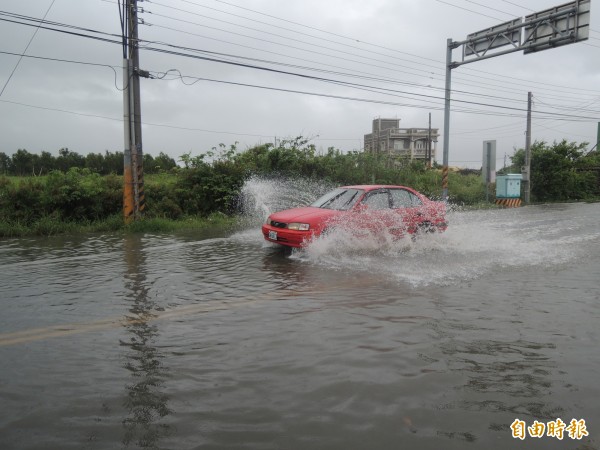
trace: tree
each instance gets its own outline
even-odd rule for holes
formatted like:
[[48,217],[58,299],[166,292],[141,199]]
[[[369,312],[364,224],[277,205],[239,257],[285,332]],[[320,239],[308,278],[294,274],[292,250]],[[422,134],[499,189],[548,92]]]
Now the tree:
[[[560,143],[555,142],[550,146],[542,141],[536,141],[531,147],[531,196],[536,201],[559,201],[588,198],[597,194],[594,174],[576,170],[581,163],[587,143],[568,142],[563,139]],[[525,150],[519,149],[511,158],[514,167],[519,168],[525,164]]]
[[46,151],[42,151],[40,155],[39,159],[37,163],[39,167],[36,166],[36,170],[42,174],[47,174],[52,171],[57,169],[56,163],[56,159],[51,153]]
[[154,159],[152,155],[148,153],[144,153],[143,156],[143,162],[144,172],[148,174],[157,173],[158,171],[156,167],[155,166]]
[[71,151],[67,148],[63,148],[59,150],[59,155],[56,161],[58,169],[66,173],[70,169],[75,167],[78,168],[85,168],[85,158],[77,153]]
[[175,160],[164,153],[160,152],[158,156],[154,158],[154,162],[155,166],[159,168],[162,171],[168,171],[178,166],[177,165]]
[[111,173],[119,175],[123,175],[124,165],[124,156],[123,152],[117,152],[119,151],[113,153],[106,150],[104,158],[105,160],[105,165],[104,169],[107,173]]
[[103,155],[99,153],[90,153],[85,156],[85,167],[91,171],[98,174],[105,175],[109,173],[105,168],[105,159]]
[[13,174],[18,176],[22,176],[31,175],[33,170],[33,155],[24,149],[18,149],[16,153],[14,153],[11,160],[13,169]]
[[12,162],[10,157],[3,152],[0,152],[0,175],[9,175],[10,172],[11,174],[12,166]]

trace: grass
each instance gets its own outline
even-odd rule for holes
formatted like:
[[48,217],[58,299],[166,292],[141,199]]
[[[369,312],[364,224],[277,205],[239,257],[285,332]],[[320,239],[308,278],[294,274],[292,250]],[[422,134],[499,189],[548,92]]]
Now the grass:
[[31,236],[50,236],[54,235],[102,232],[143,233],[149,232],[156,233],[166,233],[183,230],[197,230],[213,228],[231,228],[238,222],[238,218],[234,216],[227,216],[218,212],[207,217],[188,216],[177,220],[162,218],[144,218],[126,225],[121,215],[117,215],[96,221],[83,223],[62,221],[52,216],[43,217],[30,224],[25,224],[18,222],[9,222],[0,220],[0,238],[11,238]]

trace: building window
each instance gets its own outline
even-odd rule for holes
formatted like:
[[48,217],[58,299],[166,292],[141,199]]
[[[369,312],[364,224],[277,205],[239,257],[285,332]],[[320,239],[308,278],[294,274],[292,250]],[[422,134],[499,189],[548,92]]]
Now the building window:
[[410,147],[409,140],[403,139],[397,139],[399,140],[394,140],[394,150],[402,150],[409,149]]

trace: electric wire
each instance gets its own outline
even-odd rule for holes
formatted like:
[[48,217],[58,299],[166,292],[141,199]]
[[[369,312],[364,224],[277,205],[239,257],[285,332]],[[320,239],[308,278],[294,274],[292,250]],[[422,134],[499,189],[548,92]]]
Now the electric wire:
[[[92,30],[85,28],[78,27],[70,25],[55,23],[58,25],[63,25],[72,29],[79,29],[83,31],[90,31],[96,33],[103,34],[111,36],[118,36],[116,35],[107,33],[103,33],[96,30]],[[481,84],[492,86],[497,86],[497,85],[486,83],[481,83],[480,81],[480,85]],[[473,95],[481,95],[483,94],[470,93]],[[32,18],[28,18],[28,20],[38,20],[33,18]],[[437,89],[442,89],[444,88],[438,87],[434,87]],[[538,89],[541,87],[537,86],[535,87]],[[0,16],[2,13],[4,12],[0,12]],[[455,92],[460,92],[456,90],[455,90]],[[509,91],[503,91],[506,92],[511,92]],[[25,17],[27,16],[23,16],[21,17]],[[166,45],[168,44],[164,44],[162,45]],[[558,98],[560,97],[556,97],[554,98]]]
[[[97,37],[87,35],[87,36],[80,33],[73,33],[67,32],[70,34],[75,34],[79,36],[97,38]],[[336,80],[319,80],[322,81],[331,82],[343,84],[349,84],[347,83],[341,83]],[[561,114],[562,117],[576,117],[581,119],[582,118],[580,115],[579,117],[571,115]],[[146,49],[156,51],[156,49],[149,47]],[[358,101],[370,101],[367,99],[361,99]],[[65,30],[57,30],[53,29],[55,31],[60,31],[65,32]],[[104,39],[109,42],[115,42],[115,41]],[[307,77],[309,78],[318,79],[318,77]],[[216,82],[223,81],[221,80],[211,80]],[[312,93],[309,95],[320,95],[318,94]],[[38,25],[38,27],[41,27],[41,21]],[[344,97],[347,99],[354,99],[349,97]],[[90,30],[88,31],[97,32],[94,30]],[[474,104],[479,104],[475,102],[471,102]],[[495,106],[493,105],[484,105],[487,106]],[[462,111],[470,111],[466,109]],[[52,29],[48,27],[47,27],[43,28]],[[275,71],[278,72],[284,72],[282,71]],[[217,62],[223,62],[222,60]],[[375,89],[381,89],[380,87]],[[292,90],[286,90],[292,92]],[[586,117],[582,117],[585,119],[587,119]],[[303,74],[299,76],[304,76]],[[339,98],[344,98],[343,96]],[[235,63],[233,64],[240,65]],[[34,25],[28,24],[32,26]],[[390,102],[386,102],[386,104],[388,103]],[[193,56],[196,57],[196,55]],[[273,69],[268,69],[271,70]],[[299,74],[294,74],[297,75]],[[255,86],[258,87],[260,86]],[[302,93],[304,92],[299,92]],[[512,108],[515,109],[517,108]]]
[[[123,117],[119,118],[95,114],[78,112],[57,108],[46,107],[19,102],[0,99],[0,103],[5,103],[36,109],[62,113],[85,117],[97,118],[119,122],[123,122]],[[267,138],[272,137],[272,135],[265,135],[256,134],[211,130],[199,128],[187,127],[143,121],[142,125],[190,131],[197,131],[201,132],[223,134]]]
[[[151,3],[159,6],[204,18],[247,29],[253,31],[305,44],[354,56],[365,57],[354,53],[346,52],[329,47],[315,44],[298,39],[269,32],[262,29],[258,29],[200,14],[190,11],[163,4],[153,0]],[[306,33],[290,30],[286,28],[253,19],[250,19],[240,15],[229,13],[225,13],[230,15],[273,27],[316,39],[360,51],[367,51],[354,45],[351,45]],[[369,50],[368,54],[374,54],[401,61],[403,61],[439,70],[439,64],[434,66],[403,58],[396,57],[386,53],[376,52]],[[156,16],[167,18],[173,20],[204,27],[204,25],[189,21],[163,15],[153,12],[150,13]],[[224,12],[223,11],[205,6],[194,2],[183,0],[179,0],[181,1],[205,8],[220,12]],[[377,59],[367,58],[379,62],[386,62]],[[226,30],[218,29],[221,32]]]
[[531,12],[535,12],[535,10],[533,10],[524,6],[520,4],[515,3],[508,0],[500,0],[503,1],[505,3],[527,10]]
[[[213,58],[202,57],[195,55],[187,55],[180,52],[175,53],[180,56],[184,56],[193,57],[209,61],[235,65],[245,67],[269,71],[277,73],[297,76],[317,80],[349,85],[351,84],[328,79],[326,80],[319,77],[315,77],[291,72],[273,69],[246,64],[233,62],[231,61],[220,60]],[[440,97],[436,97],[423,94],[414,94],[405,92],[401,92],[405,94],[420,97],[441,99]],[[146,47],[145,50],[157,51],[166,53],[175,54],[174,52],[165,51],[160,49],[150,47]],[[103,34],[113,36],[115,35],[104,33],[94,30],[84,29],[87,31],[92,31],[99,34]],[[75,34],[81,36],[85,36],[79,33],[75,33],[62,30],[54,30],[71,34]],[[456,100],[456,101],[465,103],[478,104],[477,102],[470,102],[463,100]],[[115,43],[114,39],[107,41]],[[43,27],[49,29],[53,29],[49,27]],[[106,40],[98,37],[93,37],[96,38]],[[368,86],[368,88],[373,88],[372,86]],[[90,37],[94,36],[86,36]]]
[[[342,35],[303,24],[265,13],[222,0],[213,0],[219,3],[267,17],[271,18],[326,34],[361,43],[370,46],[402,54],[421,59],[435,62],[441,64],[445,64],[444,62],[437,60],[397,50],[397,49],[386,47],[360,40],[355,38]],[[470,68],[464,68],[464,70],[491,75],[494,75],[482,70]],[[519,78],[503,75],[502,78],[528,82],[528,80],[524,80]],[[529,11],[533,12],[535,11],[509,1],[504,1],[506,3],[523,8]],[[203,7],[205,6],[188,0],[181,0],[179,1]],[[551,85],[549,86],[561,87],[565,86]],[[467,77],[472,75],[463,74]]]
[[118,74],[117,69],[122,69],[122,67],[114,66],[108,64],[71,60],[62,59],[58,58],[45,57],[33,55],[21,55],[16,53],[4,51],[0,51],[0,54],[4,54],[14,56],[20,56],[33,59],[50,61],[68,63],[82,65],[102,67],[106,67],[111,69],[114,74],[114,84],[116,89],[120,91],[124,91],[124,88],[120,88],[117,83]]
[[452,3],[442,0],[434,0],[440,3],[445,4],[456,8],[470,12],[476,14],[489,18],[500,21],[502,21],[502,19],[479,12],[471,10],[471,9],[456,5]]
[[[310,76],[303,74],[294,73],[287,71],[278,70],[247,64],[243,64],[236,62],[227,61],[196,55],[189,54],[150,47],[146,47],[145,50],[154,51],[171,54],[179,56],[183,56],[227,64],[229,64],[283,74],[296,76],[320,81],[335,82],[339,83],[339,81]],[[504,109],[511,109],[517,111],[524,111],[522,109],[496,105],[486,104],[479,102],[472,102],[461,100],[455,100],[455,102],[459,102],[476,105]],[[567,115],[569,114],[545,113],[547,115],[576,118],[582,120],[591,119],[591,117]],[[70,34],[74,34],[86,37],[105,40],[110,42],[117,43],[116,41],[94,36],[84,35],[80,33],[75,33],[63,30],[58,30]],[[463,108],[458,112],[467,112],[482,113],[481,111]],[[359,99],[339,96],[337,97],[348,99],[356,99],[356,101],[370,101],[367,99]],[[398,106],[411,106],[418,107],[418,105],[400,104],[395,104]],[[391,102],[381,102],[384,104],[394,104]],[[416,94],[419,96],[426,97],[422,94]],[[313,92],[309,95],[315,95]],[[294,91],[292,90],[283,90],[286,91]]]
[[511,16],[511,17],[515,17],[516,16],[512,13],[507,12],[502,10],[497,9],[490,6],[479,3],[472,0],[463,0],[469,3],[471,3],[484,8],[487,9]]
[[[246,35],[241,35],[242,36],[247,38],[249,37],[253,39],[257,39],[261,40],[265,42],[272,43],[278,45],[287,46],[287,44],[280,43],[269,40],[265,40]],[[194,25],[199,26],[207,27],[207,26],[193,22],[181,19],[174,18],[168,17],[171,19],[185,22],[186,23]],[[216,30],[232,34],[239,35],[241,34],[214,27],[208,27]],[[469,83],[470,85],[474,84],[483,84],[479,81],[482,77],[477,75],[477,80],[475,81],[470,80]],[[483,77],[483,78],[492,80],[498,82],[505,82],[502,80],[498,80],[491,78],[487,77]],[[170,27],[162,27],[169,29],[173,31],[183,32],[185,31],[174,29]],[[187,13],[193,14],[197,14],[190,11],[174,8]],[[419,75],[421,76],[425,74],[421,73],[417,74],[413,73],[404,71],[402,72],[415,75]],[[193,2],[186,1],[186,3],[190,3],[199,6],[204,6],[197,3]],[[504,83],[509,83],[512,87],[516,83],[507,81]],[[416,64],[423,65],[423,63],[419,63],[414,61],[410,61],[411,63]],[[565,89],[568,88],[564,86],[554,85],[561,88]],[[288,39],[292,39],[299,42],[305,42],[291,38],[283,37]],[[166,6],[157,2],[152,2],[157,5]],[[162,26],[153,22],[152,26]],[[252,28],[254,31],[264,32],[263,30],[259,30]],[[428,67],[432,67],[437,69],[437,66],[425,65]],[[376,66],[380,68],[390,69],[384,66]],[[462,80],[462,77],[455,77],[456,80]],[[503,77],[508,78],[520,80],[518,78],[512,77]],[[473,77],[472,75],[467,74],[463,74],[464,76]],[[536,84],[531,82],[526,81],[528,83],[532,85]],[[231,44],[236,45],[240,45],[242,44],[237,44],[229,42]],[[481,71],[476,71],[481,73],[485,73],[487,72]],[[570,89],[576,89],[578,88],[567,87]],[[185,32],[187,34],[194,34],[189,32]],[[218,20],[220,19],[209,18],[214,20]],[[387,57],[390,55],[381,54]],[[241,26],[243,25],[233,24],[237,26]],[[353,62],[357,62],[359,61],[351,60]],[[490,85],[489,83],[485,83],[485,85]],[[539,85],[534,85],[538,88],[539,88]],[[205,17],[209,17],[201,15],[199,16]],[[291,47],[297,49],[299,47]],[[239,14],[235,16],[240,17]],[[304,49],[300,50],[309,51]],[[208,39],[214,39],[213,37]],[[313,43],[308,45],[314,45]],[[347,52],[343,53],[351,54]],[[331,56],[330,54],[325,56]],[[360,54],[359,57],[363,57]],[[251,18],[247,20],[252,20]],[[229,21],[225,23],[230,23]],[[205,35],[201,37],[206,37]],[[354,48],[358,47],[352,46]],[[381,61],[380,59],[376,61]],[[404,67],[403,65],[399,67]],[[520,81],[524,81],[526,80],[522,80]],[[184,1],[186,0],[179,0]],[[249,28],[251,27],[244,27]],[[442,75],[438,74],[440,76]]]
[[17,69],[22,59],[38,32],[41,25],[47,16],[55,2],[55,0],[52,0],[42,19],[42,22],[39,23],[33,34],[29,40],[25,48],[6,81],[0,91],[0,97],[2,96],[5,90]]
[[[410,105],[378,100],[328,94],[322,94],[306,91],[292,89],[278,88],[270,86],[259,85],[253,84],[212,79],[204,77],[198,77],[185,75],[186,78],[198,81],[207,81],[240,86],[253,87],[263,89],[305,94],[308,95],[315,95],[323,97],[351,100],[363,102],[385,104],[390,104],[398,106],[407,106],[425,108],[430,106],[422,106],[411,104]],[[542,111],[538,113],[545,117],[570,118],[582,120],[597,120],[597,117],[577,116],[570,114]],[[528,111],[523,108],[519,108],[489,104],[477,102],[461,101],[461,103],[478,106],[483,106],[505,110],[523,112]],[[324,81],[342,83],[336,80],[330,80],[322,78],[296,74],[299,76]],[[466,108],[461,109],[455,109],[455,111],[462,112],[473,111]],[[440,110],[444,107],[433,107],[431,108]],[[203,58],[195,55],[189,55],[193,57]],[[174,68],[169,71],[178,71]],[[179,73],[180,78],[185,77]],[[273,69],[267,69],[269,72]],[[433,96],[424,96],[428,98]],[[436,99],[443,100],[440,97]]]
[[[165,28],[169,30],[175,31],[187,34],[194,35],[201,37],[220,41],[229,43],[235,45],[239,45],[248,48],[248,47],[241,44],[237,44],[226,41],[220,40],[214,38],[201,35],[197,35],[196,33],[193,33],[159,25],[153,23],[152,25],[161,28]],[[421,76],[424,74],[417,74],[410,72],[395,69],[395,72],[399,72],[413,75],[417,75]],[[472,92],[461,91],[469,95],[475,95],[484,96],[487,94],[480,94]],[[479,84],[483,85],[496,87],[497,85],[483,82],[479,82]],[[428,86],[428,88],[437,89],[441,90],[445,88],[440,87],[434,87]],[[504,92],[514,93],[514,90],[504,90]],[[387,69],[386,67],[382,66],[374,66],[380,68]],[[350,61],[359,63],[358,61],[350,60]],[[536,88],[540,89],[539,85],[536,85]],[[456,92],[462,92],[457,90],[453,90]],[[314,60],[310,62],[316,63]],[[318,70],[314,68],[310,70]],[[407,82],[403,82],[404,84],[408,84]],[[419,83],[411,83],[415,85]],[[256,50],[256,48],[250,47],[251,48]],[[281,54],[277,53],[276,54],[281,56]],[[281,63],[273,63],[276,64],[283,64]],[[441,82],[441,79],[436,79]],[[274,53],[273,51],[268,53]],[[341,58],[347,60],[347,58]],[[516,83],[512,83],[513,86]],[[570,95],[574,95],[571,92]],[[578,95],[584,95],[583,93]],[[329,56],[334,56],[332,55],[326,55]],[[514,100],[517,101],[522,101],[520,100]],[[279,45],[284,45],[283,43]],[[177,47],[176,45],[172,47]],[[260,51],[265,51],[261,49]],[[299,57],[295,59],[300,59]],[[364,71],[360,73],[365,73]],[[555,98],[560,98],[559,96]],[[503,97],[505,99],[507,98]],[[310,52],[313,53],[315,52]],[[338,66],[333,66],[336,67]]]

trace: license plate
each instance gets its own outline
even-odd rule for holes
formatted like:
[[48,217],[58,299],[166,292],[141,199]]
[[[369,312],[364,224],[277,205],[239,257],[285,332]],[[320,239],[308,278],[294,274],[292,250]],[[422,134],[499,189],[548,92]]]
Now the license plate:
[[277,240],[277,232],[275,231],[269,231],[269,235],[268,233],[269,239],[273,240]]

